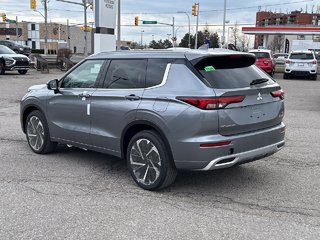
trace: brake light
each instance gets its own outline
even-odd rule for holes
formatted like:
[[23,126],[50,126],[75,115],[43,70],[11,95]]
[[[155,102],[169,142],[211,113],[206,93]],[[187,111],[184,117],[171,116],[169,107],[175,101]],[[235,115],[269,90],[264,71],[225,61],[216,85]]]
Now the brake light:
[[282,101],[284,98],[284,91],[282,89],[272,92],[271,93],[272,96],[276,98],[277,97],[279,97]]
[[244,100],[245,96],[230,96],[226,97],[177,97],[177,99],[194,106],[201,109],[206,110],[213,110],[225,108],[229,104],[242,102]]
[[208,143],[206,143],[200,144],[200,148],[206,148],[217,147],[229,145],[231,142],[232,141],[221,141],[223,142]]
[[286,60],[285,63],[287,64],[291,64],[291,61],[290,60]]
[[310,63],[314,64],[317,64],[317,60],[314,60]]

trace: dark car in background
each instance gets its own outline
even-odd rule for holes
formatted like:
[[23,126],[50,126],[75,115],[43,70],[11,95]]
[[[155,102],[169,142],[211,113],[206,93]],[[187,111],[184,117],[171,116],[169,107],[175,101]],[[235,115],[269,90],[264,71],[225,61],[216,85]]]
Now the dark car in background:
[[31,53],[31,48],[27,46],[23,45],[21,45],[13,41],[9,40],[0,40],[0,45],[2,45],[6,46],[12,50],[16,53],[21,54],[25,54],[23,55],[29,56]]
[[0,74],[2,75],[7,71],[17,71],[21,74],[26,74],[27,72],[30,68],[30,60],[27,56],[20,54],[15,53],[14,51],[7,47],[2,45],[0,45]]

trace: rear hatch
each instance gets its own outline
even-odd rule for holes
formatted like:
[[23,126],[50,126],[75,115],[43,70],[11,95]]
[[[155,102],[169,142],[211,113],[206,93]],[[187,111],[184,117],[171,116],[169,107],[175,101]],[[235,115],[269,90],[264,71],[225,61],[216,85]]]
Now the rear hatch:
[[262,68],[272,65],[272,60],[269,54],[270,53],[262,52],[250,52],[253,53],[256,57],[256,65]]
[[290,69],[297,71],[308,71],[312,68],[314,68],[317,63],[317,61],[314,57],[312,53],[302,53],[304,52],[298,53],[292,53],[286,63],[289,64]]
[[218,109],[219,123],[219,133],[223,135],[230,135],[250,132],[275,126],[281,123],[284,114],[283,93],[279,85],[268,75],[254,65],[255,59],[253,55],[249,54],[229,54],[217,56],[207,56],[191,60],[192,64],[195,68],[202,76],[205,83],[213,89],[216,95],[215,98],[221,98],[221,101],[226,101],[240,97],[241,101],[234,101]]

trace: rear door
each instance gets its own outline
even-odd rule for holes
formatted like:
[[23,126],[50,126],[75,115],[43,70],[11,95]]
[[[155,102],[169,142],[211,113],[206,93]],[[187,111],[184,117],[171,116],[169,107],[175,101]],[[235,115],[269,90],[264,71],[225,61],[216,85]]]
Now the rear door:
[[193,63],[196,69],[200,72],[204,79],[214,90],[217,97],[229,97],[242,96],[244,99],[240,102],[230,104],[218,110],[219,122],[219,132],[223,135],[230,135],[250,132],[275,126],[281,123],[284,113],[283,94],[278,84],[265,73],[253,65],[254,61],[249,55],[229,55],[225,56],[203,58],[200,60],[194,60]]

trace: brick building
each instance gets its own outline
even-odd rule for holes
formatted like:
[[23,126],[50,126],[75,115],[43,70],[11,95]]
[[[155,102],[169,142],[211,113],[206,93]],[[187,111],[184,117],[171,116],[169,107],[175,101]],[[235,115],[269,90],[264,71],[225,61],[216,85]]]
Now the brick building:
[[[73,53],[84,53],[84,47],[85,43],[84,38],[84,33],[79,26],[68,26],[63,24],[53,23],[48,23],[48,47],[49,53],[54,53],[61,47],[65,47],[69,46]],[[4,39],[17,41],[18,43],[29,46],[33,49],[45,49],[45,23],[40,23],[24,22],[18,22],[18,28],[21,28],[21,35],[17,37],[14,30],[12,35],[0,35],[0,40],[4,40]],[[16,28],[16,23],[0,23],[0,28]],[[92,37],[90,31],[87,35],[88,49],[88,53],[91,53],[91,41]],[[68,38],[68,31],[69,33],[69,41]]]
[[[320,13],[304,13],[300,11],[294,11],[288,14],[282,13],[277,13],[262,11],[256,13],[256,28],[263,27],[267,28],[272,27],[274,28],[279,27],[279,28],[286,27],[320,27]],[[295,40],[307,40],[320,41],[319,34],[308,35],[302,34],[297,34],[293,35],[287,35],[284,37],[290,41]],[[268,44],[264,42],[266,39],[264,35],[260,34],[255,34],[255,48],[262,46],[268,46]],[[269,41],[270,41],[274,38],[270,38]]]

